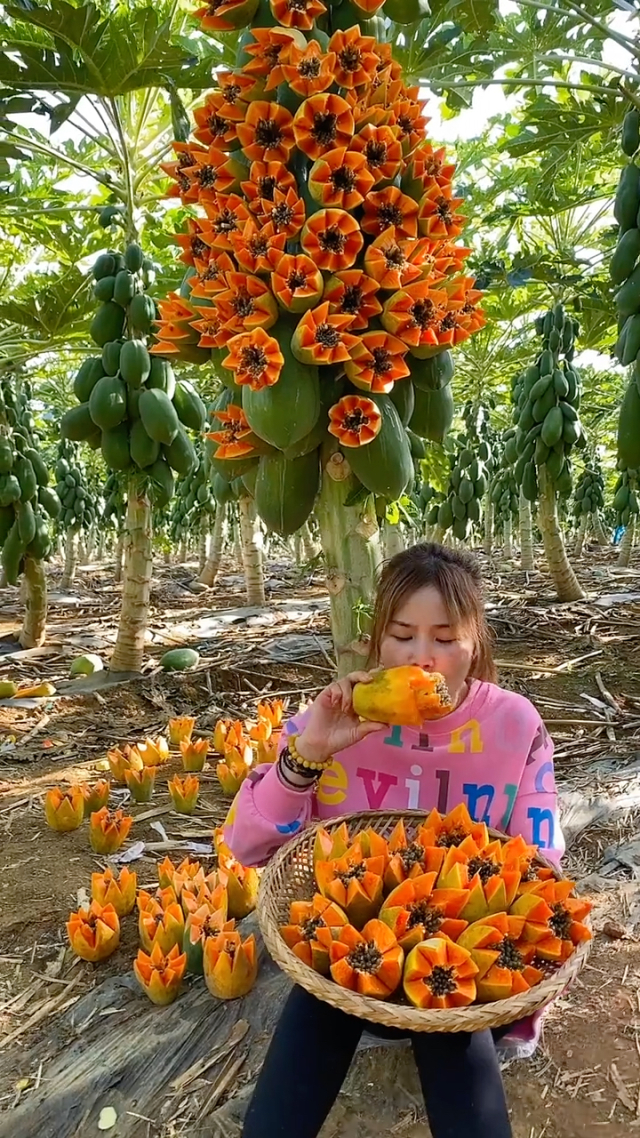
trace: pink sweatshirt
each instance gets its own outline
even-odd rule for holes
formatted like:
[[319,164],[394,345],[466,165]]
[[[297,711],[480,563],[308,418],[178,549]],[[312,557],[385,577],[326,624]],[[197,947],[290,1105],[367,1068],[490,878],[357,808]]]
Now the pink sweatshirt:
[[[225,840],[242,865],[264,865],[283,843],[310,821],[359,811],[419,809],[427,813],[434,807],[444,814],[463,801],[474,819],[534,843],[557,865],[565,849],[558,818],[553,762],[553,744],[535,708],[525,697],[485,682],[473,681],[464,702],[453,712],[440,720],[425,723],[423,730],[397,726],[371,734],[366,739],[338,753],[315,791],[287,789],[278,776],[277,763],[258,766],[246,779],[230,811],[225,828]],[[282,736],[300,732],[304,725],[304,714],[288,720]]]
[[[290,791],[279,779],[277,764],[259,765],[245,780],[229,812],[224,831],[226,841],[238,861],[249,866],[264,865],[280,846],[310,821],[365,810],[419,809],[427,814],[434,806],[443,814],[464,801],[472,817],[536,845],[557,865],[565,849],[558,818],[552,742],[534,706],[524,697],[487,682],[473,681],[464,702],[453,712],[440,720],[425,723],[423,730],[397,726],[371,734],[367,738],[338,754],[315,790]],[[513,1027],[503,1044],[528,1054],[539,1038],[541,1011]],[[288,720],[283,732],[282,747],[286,736],[302,731],[305,713]]]

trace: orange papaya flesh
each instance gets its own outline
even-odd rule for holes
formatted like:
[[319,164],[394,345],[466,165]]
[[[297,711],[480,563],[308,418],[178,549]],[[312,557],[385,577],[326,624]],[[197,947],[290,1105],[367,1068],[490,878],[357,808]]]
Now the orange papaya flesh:
[[404,954],[391,930],[381,920],[373,919],[366,923],[361,932],[350,926],[340,929],[329,950],[331,962],[330,970],[333,980],[341,986],[370,997],[384,999],[392,995],[401,982]]
[[448,1008],[468,1005],[475,999],[476,993],[475,977],[478,970],[467,950],[443,938],[431,938],[418,945],[409,953],[405,966],[403,985],[406,996],[415,1006],[422,1008]]
[[489,844],[490,840],[486,823],[476,823],[471,819],[466,805],[462,803],[451,810],[448,814],[443,816],[435,809],[431,811],[419,833],[419,839],[427,846],[460,846],[470,834],[473,839],[481,851]]
[[419,727],[428,719],[435,719],[447,714],[453,709],[444,678],[438,673],[429,673],[414,665],[409,665],[380,671],[367,683],[358,683],[354,686],[352,697],[354,710],[361,718],[383,723]]

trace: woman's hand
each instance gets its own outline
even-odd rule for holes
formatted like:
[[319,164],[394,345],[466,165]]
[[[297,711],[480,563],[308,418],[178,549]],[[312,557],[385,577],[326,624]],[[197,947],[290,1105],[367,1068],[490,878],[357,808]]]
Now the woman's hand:
[[301,757],[310,762],[323,762],[335,753],[353,745],[372,733],[388,725],[369,721],[361,722],[352,706],[352,692],[354,684],[371,682],[372,674],[364,671],[352,673],[326,687],[312,704],[303,730],[296,741],[296,747]]

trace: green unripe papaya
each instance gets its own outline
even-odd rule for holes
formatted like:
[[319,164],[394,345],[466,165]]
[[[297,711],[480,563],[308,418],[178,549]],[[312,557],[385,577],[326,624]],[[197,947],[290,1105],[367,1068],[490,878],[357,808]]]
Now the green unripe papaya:
[[138,272],[142,269],[144,257],[142,250],[136,242],[130,242],[125,251],[124,257],[126,268],[132,273]]
[[151,366],[151,358],[145,345],[141,340],[130,339],[125,341],[121,348],[119,356],[119,368],[122,379],[131,387],[138,388],[145,382],[149,375]]
[[116,274],[113,293],[113,301],[125,309],[135,294],[135,281],[133,276],[128,269],[123,269]]
[[139,401],[140,416],[149,437],[166,446],[172,443],[178,432],[180,425],[177,413],[172,402],[162,390],[154,388],[142,391]]
[[104,376],[98,382],[91,393],[89,401],[89,408],[92,420],[97,427],[104,431],[111,430],[117,426],[126,418],[127,409],[126,386],[118,376]]

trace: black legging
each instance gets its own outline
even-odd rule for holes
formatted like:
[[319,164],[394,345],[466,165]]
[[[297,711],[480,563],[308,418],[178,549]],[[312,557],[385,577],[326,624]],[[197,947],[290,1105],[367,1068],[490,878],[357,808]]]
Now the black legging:
[[244,1122],[243,1138],[316,1138],[342,1086],[364,1029],[388,1039],[410,1038],[419,1075],[433,1138],[513,1138],[494,1042],[509,1029],[471,1033],[404,1033],[369,1024],[313,997],[300,987],[293,987],[277,1025]]

